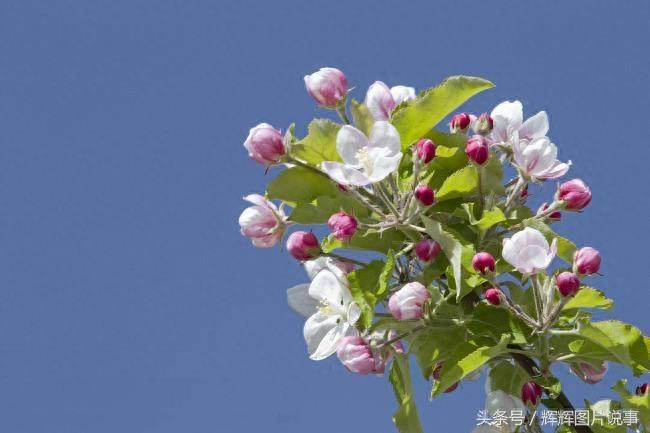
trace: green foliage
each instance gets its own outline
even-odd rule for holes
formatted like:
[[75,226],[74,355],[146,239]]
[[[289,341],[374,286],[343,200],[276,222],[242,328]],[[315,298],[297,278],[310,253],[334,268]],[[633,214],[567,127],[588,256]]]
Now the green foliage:
[[408,360],[408,355],[397,353],[394,358],[389,375],[389,380],[393,387],[394,393],[398,403],[398,408],[393,417],[393,421],[400,433],[422,433],[422,429],[413,396],[410,370]]
[[606,297],[602,291],[586,286],[581,286],[580,291],[572,298],[567,302],[563,308],[563,311],[566,311],[580,308],[610,310],[614,304],[612,300]]
[[350,105],[350,109],[355,127],[363,132],[367,136],[369,136],[374,123],[374,119],[371,114],[366,105],[360,103],[353,99]]
[[310,124],[308,128],[308,135],[304,138],[291,146],[290,151],[290,155],[303,161],[311,165],[316,166],[321,162],[326,161],[341,161],[341,160],[336,148],[336,138],[340,125],[329,120],[325,119],[315,119]]
[[[434,240],[438,242],[451,265],[450,267],[452,272],[456,288],[462,288],[461,280],[462,276],[461,271],[461,265],[463,250],[463,245],[451,235],[443,230],[440,223],[423,216],[422,220],[428,235]],[[457,290],[457,299],[460,299],[465,293],[461,293],[461,290]]]
[[453,173],[451,176],[447,177],[436,194],[436,198],[438,201],[442,201],[454,198],[463,197],[473,194],[478,190],[479,176],[477,168],[471,164]]
[[320,197],[324,197],[341,198],[341,193],[333,182],[326,177],[308,168],[298,166],[287,169],[282,172],[273,180],[269,184],[267,188],[267,194],[269,198],[282,200],[291,204],[302,203],[309,203]]
[[519,396],[523,385],[530,380],[530,376],[514,361],[506,360],[496,362],[489,370],[489,377],[490,391],[500,390],[510,395]]
[[404,104],[393,113],[392,122],[400,134],[403,148],[407,147],[412,143],[426,134],[443,119],[471,97],[494,86],[491,82],[477,77],[455,76],[446,79],[442,83],[419,94],[415,99]]
[[336,239],[331,235],[323,240],[321,244],[323,251],[328,253],[337,249],[366,250],[375,251],[386,254],[392,249],[395,250],[400,248],[404,241],[405,235],[397,229],[390,229],[382,232],[361,231],[357,231],[353,237],[347,242],[343,242]]
[[621,405],[623,409],[627,409],[637,411],[639,416],[639,419],[644,426],[646,426],[646,431],[650,426],[650,394],[646,393],[645,395],[639,396],[629,393],[626,388],[626,380],[620,380],[611,388],[618,393],[621,399]]

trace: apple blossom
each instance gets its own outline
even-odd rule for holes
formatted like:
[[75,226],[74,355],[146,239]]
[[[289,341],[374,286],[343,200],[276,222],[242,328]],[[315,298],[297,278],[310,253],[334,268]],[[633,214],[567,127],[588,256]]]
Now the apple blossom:
[[432,188],[425,184],[420,184],[415,188],[414,195],[417,200],[424,206],[431,206],[435,201],[435,194]]
[[395,86],[389,89],[387,85],[380,81],[376,81],[368,88],[366,96],[365,104],[376,121],[385,121],[390,120],[391,113],[398,105],[405,101],[411,100],[415,98],[415,89],[411,87],[401,86]]
[[319,241],[313,233],[304,231],[297,231],[292,233],[289,236],[286,243],[287,250],[292,256],[298,260],[303,261],[315,258],[321,253]]
[[430,239],[422,239],[416,243],[415,247],[414,247],[416,255],[420,260],[424,262],[428,262],[434,260],[438,255],[441,251],[441,247],[439,243],[434,240]]
[[573,296],[579,291],[580,287],[580,281],[577,275],[573,273],[566,271],[559,274],[556,279],[556,283],[558,290],[563,297]]
[[356,336],[347,336],[342,338],[338,345],[336,353],[340,361],[350,372],[365,375],[372,373],[377,374],[383,373],[385,365],[379,356],[375,356],[369,344],[362,337]]
[[343,72],[338,69],[329,67],[325,67],[311,74],[304,77],[305,86],[310,96],[322,106],[332,108],[336,107],[340,101],[345,97],[348,89],[348,85],[347,80]]
[[595,367],[588,363],[584,362],[575,363],[571,364],[571,370],[582,380],[586,383],[590,384],[594,384],[599,382],[604,378],[606,374],[608,369],[608,365],[607,361],[603,361],[599,367]]
[[450,124],[450,133],[466,132],[470,126],[471,122],[471,116],[467,113],[458,113],[451,117]]
[[565,203],[566,209],[576,211],[582,210],[590,203],[592,196],[590,188],[580,179],[574,179],[569,181],[568,181],[561,184],[558,191],[557,198]]
[[478,165],[482,165],[488,160],[489,156],[489,145],[487,140],[483,136],[479,135],[475,135],[470,138],[467,141],[465,149],[465,153],[471,161]]
[[489,137],[492,143],[512,143],[513,134],[517,133],[517,138],[523,140],[533,140],[539,138],[545,137],[549,129],[548,118],[545,111],[541,111],[529,118],[524,123],[523,118],[523,108],[520,101],[516,100],[512,102],[506,101],[501,103],[492,110],[490,116],[493,120],[493,129]]
[[531,140],[523,139],[515,132],[511,138],[514,162],[521,174],[534,180],[541,180],[554,179],[563,176],[569,169],[571,162],[563,163],[557,160],[557,147],[546,137],[535,138]]
[[328,220],[328,225],[335,238],[343,242],[348,241],[352,238],[357,229],[357,220],[352,216],[344,212],[337,212],[330,216]]
[[321,163],[322,170],[338,183],[345,185],[364,186],[381,181],[396,170],[402,157],[399,132],[389,123],[384,121],[374,122],[369,138],[365,136],[360,130],[345,124],[339,131],[336,138],[336,148],[344,163],[332,161],[326,161]]
[[429,139],[420,139],[415,146],[415,150],[418,157],[424,164],[428,164],[436,155],[436,147],[433,141]]
[[255,205],[245,209],[239,217],[240,230],[243,235],[250,239],[255,247],[267,248],[276,245],[285,232],[287,226],[286,221],[286,217],[282,211],[277,208],[274,204],[259,194],[250,194],[243,199]]
[[521,399],[525,404],[535,406],[539,403],[542,395],[542,390],[541,386],[534,381],[531,380],[523,385],[521,392]]
[[262,123],[250,129],[249,135],[244,143],[244,146],[248,152],[250,157],[261,164],[270,165],[278,163],[287,151],[285,141],[280,131],[275,129],[270,125],[266,123]]
[[391,296],[388,303],[389,309],[393,316],[399,320],[405,320],[418,318],[422,316],[424,303],[431,297],[425,286],[418,282],[412,282],[405,285]]
[[303,265],[311,281],[322,269],[328,269],[336,274],[338,278],[345,282],[347,281],[346,276],[356,268],[352,263],[325,256],[321,256],[312,260],[305,261]]
[[488,289],[485,292],[485,298],[489,304],[496,306],[500,305],[501,304],[502,292],[497,288],[493,287]]
[[495,259],[490,253],[486,252],[478,252],[473,256],[472,261],[472,265],[475,270],[481,274],[485,274],[489,271],[490,272],[495,272]]
[[601,261],[601,257],[599,251],[591,247],[583,247],[574,253],[574,272],[575,272],[581,275],[591,275],[599,272]]
[[333,354],[342,338],[352,333],[354,325],[360,316],[360,309],[354,300],[346,284],[333,272],[328,269],[322,269],[309,285],[303,284],[290,288],[287,292],[289,305],[301,314],[305,315],[311,313],[304,326],[303,332],[311,359],[316,360],[321,360]]
[[527,227],[512,236],[503,240],[503,246],[502,257],[518,271],[525,275],[537,273],[547,268],[556,255],[557,247],[557,239],[554,239],[550,246],[542,233],[535,229]]

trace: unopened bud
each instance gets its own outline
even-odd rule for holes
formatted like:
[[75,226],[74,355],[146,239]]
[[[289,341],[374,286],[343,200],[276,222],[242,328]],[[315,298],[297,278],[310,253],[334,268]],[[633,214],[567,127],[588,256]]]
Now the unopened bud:
[[495,306],[499,306],[501,303],[502,292],[497,288],[492,287],[492,288],[487,289],[485,292],[485,298],[488,302],[490,304]]
[[525,404],[529,404],[535,407],[539,402],[542,395],[542,390],[541,386],[534,381],[529,381],[523,385],[521,393],[521,399]]
[[556,282],[558,290],[563,297],[573,296],[579,291],[580,287],[580,281],[577,275],[571,272],[566,271],[561,273],[557,277]]
[[576,211],[582,210],[590,203],[592,196],[590,188],[580,179],[574,179],[569,181],[568,181],[561,184],[558,191],[557,198],[565,203],[566,209]]
[[588,275],[598,273],[601,263],[601,257],[599,251],[591,247],[583,247],[574,254],[574,272],[575,272],[581,275]]
[[344,242],[349,241],[355,233],[357,229],[357,220],[352,216],[344,212],[339,212],[332,214],[328,221],[328,225],[334,236],[337,239]]
[[428,262],[433,260],[437,257],[441,250],[440,244],[434,240],[430,239],[421,239],[415,246],[415,251],[416,255],[420,260],[424,262]]
[[490,115],[486,113],[482,113],[476,120],[473,128],[476,133],[482,135],[488,135],[493,130],[494,126],[494,122]]
[[472,265],[475,270],[480,273],[484,275],[488,272],[495,272],[495,259],[490,253],[486,252],[478,252],[473,256],[472,261]]
[[436,147],[433,141],[429,139],[421,139],[416,143],[415,148],[418,158],[425,164],[429,163],[436,155]]
[[467,141],[465,151],[466,154],[471,161],[478,165],[482,165],[488,160],[489,156],[489,146],[488,142],[484,136],[478,135],[474,135]]
[[296,231],[289,236],[286,243],[287,250],[295,259],[302,261],[312,259],[320,255],[321,251],[318,239],[313,233],[304,231]]
[[467,113],[457,113],[451,118],[450,125],[450,133],[466,132],[469,127],[471,122],[471,116]]
[[427,206],[431,206],[435,201],[435,194],[432,188],[425,184],[421,184],[416,187],[414,194],[415,197],[422,205]]

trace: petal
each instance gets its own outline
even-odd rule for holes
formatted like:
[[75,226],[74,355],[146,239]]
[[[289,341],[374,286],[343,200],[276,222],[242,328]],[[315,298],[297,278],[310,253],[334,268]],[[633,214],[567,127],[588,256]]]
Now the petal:
[[536,245],[530,245],[520,250],[517,260],[517,269],[521,272],[527,274],[533,273],[546,268],[549,263],[547,250]]
[[368,146],[369,144],[368,138],[359,130],[349,125],[344,125],[337,134],[336,141],[336,148],[343,161],[348,165],[357,166],[359,163],[357,156],[358,152],[363,148]]
[[499,116],[506,120],[508,124],[515,129],[519,129],[522,124],[523,120],[523,108],[521,102],[517,100],[513,101],[514,102],[506,101],[502,102],[493,109],[490,116],[494,119]]
[[394,99],[387,85],[381,81],[377,81],[368,88],[365,103],[375,120],[389,120],[391,111],[395,108],[396,104]]
[[375,183],[381,181],[396,170],[400,162],[402,157],[402,153],[398,153],[397,155],[391,156],[379,156],[375,157],[372,161],[373,166],[371,174],[368,177],[371,183]]
[[352,326],[358,321],[361,315],[361,310],[359,306],[356,302],[351,302],[349,305],[347,313],[347,319],[348,323]]
[[502,257],[509,263],[514,266],[516,266],[516,262],[518,250],[515,243],[512,238],[505,238],[502,243],[503,246],[502,251]]
[[415,90],[413,87],[409,87],[400,85],[398,85],[391,88],[390,91],[396,106],[402,103],[402,102],[414,99],[416,96]]
[[521,137],[530,140],[546,136],[549,129],[549,125],[547,113],[545,111],[541,111],[533,116],[529,118],[523,123],[519,129],[519,133]]
[[337,162],[329,161],[321,162],[321,169],[337,182],[343,185],[365,186],[371,183],[371,182],[365,174],[356,169]]
[[374,122],[370,135],[368,148],[371,149],[381,148],[387,150],[387,154],[394,155],[401,151],[400,135],[394,126],[387,122],[383,121]]
[[548,138],[544,137],[532,141],[526,145],[522,152],[526,166],[521,167],[525,172],[535,176],[542,174],[553,166],[556,160],[557,154],[557,148]]
[[318,303],[315,299],[309,296],[309,284],[300,284],[287,289],[287,301],[290,307],[299,314],[305,317],[309,317],[317,311]]
[[514,235],[513,239],[517,237],[517,243],[519,248],[524,248],[531,245],[537,246],[541,248],[546,252],[549,250],[549,245],[546,239],[543,234],[539,231],[530,227],[526,227],[526,228]]
[[243,196],[243,200],[247,201],[253,204],[260,206],[265,206],[267,205],[267,201],[265,197],[259,194],[250,194],[244,197]]
[[566,174],[573,162],[569,161],[567,163],[563,163],[559,161],[555,161],[554,165],[543,173],[543,174],[537,177],[541,179],[553,179],[558,178]]
[[304,264],[304,267],[310,279],[313,280],[315,277],[321,270],[326,269],[332,271],[343,284],[347,284],[347,277],[345,272],[337,260],[330,257],[320,257],[313,260],[306,261]]
[[309,296],[319,301],[323,300],[332,306],[347,305],[349,298],[347,295],[348,290],[332,271],[323,268],[314,278],[309,287]]
[[[311,359],[318,360],[323,359],[335,352],[338,341],[334,341],[339,334],[342,323],[339,317],[326,315],[319,312],[309,317],[305,323],[303,333]],[[345,322],[345,327],[349,326]]]

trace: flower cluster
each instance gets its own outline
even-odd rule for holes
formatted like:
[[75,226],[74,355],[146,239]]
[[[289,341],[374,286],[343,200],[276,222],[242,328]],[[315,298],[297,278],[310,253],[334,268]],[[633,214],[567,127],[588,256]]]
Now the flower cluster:
[[[265,195],[252,194],[245,197],[252,205],[239,216],[241,231],[257,248],[278,245],[288,232],[285,251],[303,264],[310,282],[287,289],[288,305],[306,319],[302,330],[310,359],[319,361],[334,355],[351,373],[381,375],[390,367],[391,382],[402,405],[410,405],[409,359],[413,358],[432,385],[431,397],[457,390],[463,381],[476,379],[484,370],[489,409],[535,410],[545,395],[567,411],[571,409],[550,366],[563,362],[580,380],[592,385],[604,379],[610,361],[628,366],[635,375],[650,371],[648,340],[638,329],[618,321],[593,321],[589,309],[609,309],[613,303],[603,292],[582,283],[600,272],[601,254],[590,245],[580,248],[553,230],[564,213],[581,212],[591,203],[592,191],[582,179],[558,180],[568,174],[572,163],[558,158],[558,148],[549,137],[549,118],[544,110],[524,120],[522,102],[509,100],[480,115],[455,111],[457,104],[494,85],[481,78],[458,76],[417,94],[414,88],[400,85],[390,87],[379,80],[369,86],[361,103],[353,98],[345,73],[335,68],[323,68],[303,78],[307,91],[320,107],[338,115],[340,123],[330,119],[315,119],[301,139],[292,124],[284,133],[265,122],[252,128],[243,145],[252,159],[266,167],[285,168],[270,182]],[[555,183],[554,193],[534,211],[529,205],[529,187]],[[416,410],[403,408],[407,414],[394,420],[400,430],[419,424]],[[643,406],[626,390],[623,382],[617,390],[625,404]],[[321,239],[308,228],[294,226],[325,225],[331,234]],[[366,262],[355,255],[360,250],[379,258]],[[434,128],[449,115],[448,132]],[[636,397],[648,395],[648,385],[637,386]],[[442,95],[456,93],[448,102]]]

